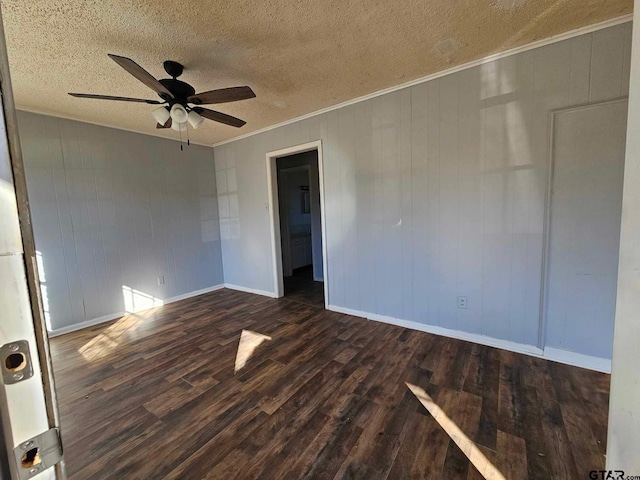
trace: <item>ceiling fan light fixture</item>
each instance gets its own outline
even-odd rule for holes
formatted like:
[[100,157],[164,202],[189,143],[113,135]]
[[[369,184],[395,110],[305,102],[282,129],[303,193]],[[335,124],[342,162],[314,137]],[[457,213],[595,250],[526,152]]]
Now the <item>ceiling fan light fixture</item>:
[[193,128],[196,129],[204,122],[204,118],[194,111],[192,109],[188,114],[188,121]]
[[170,115],[174,123],[178,123],[181,124],[186,122],[188,118],[188,114],[184,106],[177,103],[172,106],[170,111]]
[[177,123],[179,122],[173,121],[171,127],[173,130],[180,131],[186,131],[187,129],[187,122]]
[[170,113],[168,109],[165,107],[161,107],[154,109],[151,113],[152,117],[156,120],[158,124],[163,125],[168,121],[170,117]]
[[[200,107],[200,105],[206,105],[233,102],[255,98],[257,96],[249,86],[241,86],[216,89],[197,93],[193,86],[177,78],[183,73],[184,68],[180,63],[173,61],[164,61],[165,72],[173,78],[157,79],[132,59],[114,54],[109,54],[110,58],[126,71],[157,94],[161,100],[154,100],[121,96],[75,93],[69,93],[72,97],[126,102],[143,103],[157,106],[150,112],[152,117],[157,122],[156,129],[167,129],[171,127],[177,131],[185,131],[190,124],[194,129],[199,127],[205,119],[238,128],[246,125],[245,121],[227,114],[209,109]],[[496,0],[508,2],[522,2],[527,0]]]

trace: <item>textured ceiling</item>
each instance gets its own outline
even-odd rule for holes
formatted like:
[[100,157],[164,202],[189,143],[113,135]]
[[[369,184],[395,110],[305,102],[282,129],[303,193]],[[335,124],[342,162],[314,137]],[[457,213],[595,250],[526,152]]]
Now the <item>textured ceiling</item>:
[[199,130],[190,132],[193,142],[211,144],[420,77],[500,51],[631,12],[633,0],[235,0],[231,1],[163,0],[1,0],[17,107],[178,139],[176,130],[157,131],[149,113],[154,106],[72,98],[65,94],[71,91],[156,99],[156,95],[107,57],[107,52],[130,57],[158,78],[166,78],[161,63],[168,58],[183,63],[186,68],[181,80],[191,83],[198,91],[246,84],[253,88],[258,98],[212,107],[247,120],[247,125],[239,129],[207,121]]

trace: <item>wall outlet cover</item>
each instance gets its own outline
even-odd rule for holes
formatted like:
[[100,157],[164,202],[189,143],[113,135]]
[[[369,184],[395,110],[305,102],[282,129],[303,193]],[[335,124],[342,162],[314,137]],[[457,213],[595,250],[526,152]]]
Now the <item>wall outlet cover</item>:
[[461,309],[467,309],[467,297],[465,296],[459,296],[458,299],[458,308]]

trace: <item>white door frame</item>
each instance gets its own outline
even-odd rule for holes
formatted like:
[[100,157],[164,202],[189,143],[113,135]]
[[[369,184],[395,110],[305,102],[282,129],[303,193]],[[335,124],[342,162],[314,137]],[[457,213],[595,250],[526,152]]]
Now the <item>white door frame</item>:
[[[628,102],[628,96],[624,96],[615,99],[592,102],[551,110],[549,114],[548,133],[548,156],[547,161],[548,173],[546,189],[546,195],[543,232],[543,243],[539,313],[538,348],[545,349],[546,340],[547,312],[547,298],[549,259],[549,250],[551,238],[551,217],[553,213],[551,210],[553,191],[553,185],[555,166],[554,154],[555,138],[555,129],[556,115],[561,113],[586,109],[623,102]],[[601,367],[599,371],[604,371]]]
[[[0,139],[0,184],[2,192],[0,200],[0,303],[2,328],[0,328],[0,362],[3,379],[0,383],[0,461],[0,477],[13,479],[37,477],[43,480],[66,479],[59,430],[59,416],[37,264],[37,260],[26,181],[10,75],[2,17],[0,13]],[[26,455],[39,454],[40,463],[34,462]]]
[[268,194],[271,230],[272,255],[274,284],[274,291],[276,299],[284,296],[284,288],[281,243],[277,175],[277,169],[276,162],[277,158],[310,151],[317,150],[321,219],[322,253],[325,308],[329,305],[328,284],[329,280],[327,258],[326,223],[324,189],[322,141],[315,141],[266,153],[266,161],[268,184]]

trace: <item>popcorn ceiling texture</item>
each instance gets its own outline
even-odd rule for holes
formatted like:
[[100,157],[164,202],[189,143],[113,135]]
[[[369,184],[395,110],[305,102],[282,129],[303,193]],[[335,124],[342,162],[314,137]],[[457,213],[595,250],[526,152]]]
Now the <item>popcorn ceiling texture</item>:
[[[199,130],[190,132],[192,141],[209,145],[494,53],[632,12],[633,0],[288,0],[180,1],[170,0],[1,0],[16,102],[19,108],[178,139],[178,131],[157,131],[150,115],[153,106],[72,98],[66,94],[71,91],[156,99],[155,94],[107,57],[107,52],[130,57],[158,78],[166,77],[161,62],[169,58],[185,64],[183,79],[199,91],[247,84],[255,90],[257,99],[210,107],[244,119],[248,124],[239,130],[207,120]],[[439,53],[435,45],[450,38],[460,47],[447,57]]]

